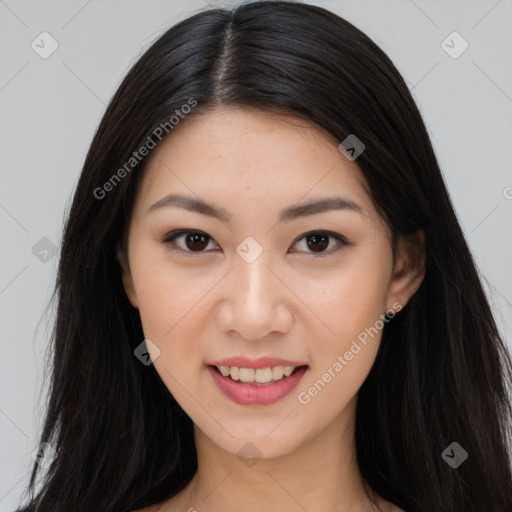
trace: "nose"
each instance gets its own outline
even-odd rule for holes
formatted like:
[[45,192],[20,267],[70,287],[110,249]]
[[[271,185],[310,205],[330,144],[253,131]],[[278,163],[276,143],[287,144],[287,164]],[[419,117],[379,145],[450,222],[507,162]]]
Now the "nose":
[[242,337],[249,340],[258,340],[264,338],[272,333],[287,333],[291,327],[293,316],[291,310],[293,294],[285,284],[276,269],[272,268],[271,261],[265,251],[254,261],[249,263],[235,254],[233,268],[223,283],[223,299],[217,319],[220,328],[225,332],[235,331]]

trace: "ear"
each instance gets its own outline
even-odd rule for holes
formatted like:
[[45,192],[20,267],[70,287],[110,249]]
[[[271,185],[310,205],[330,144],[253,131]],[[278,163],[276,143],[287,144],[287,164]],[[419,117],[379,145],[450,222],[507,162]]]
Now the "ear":
[[118,243],[116,247],[116,258],[120,264],[121,270],[122,279],[124,290],[128,299],[133,307],[138,309],[138,304],[136,296],[135,289],[129,266],[128,260],[125,252],[120,243]]
[[391,279],[389,284],[387,300],[387,309],[393,309],[397,308],[393,304],[398,303],[403,308],[420,287],[425,275],[425,234],[423,230],[420,230],[411,235],[400,236],[397,241],[397,248],[396,259]]

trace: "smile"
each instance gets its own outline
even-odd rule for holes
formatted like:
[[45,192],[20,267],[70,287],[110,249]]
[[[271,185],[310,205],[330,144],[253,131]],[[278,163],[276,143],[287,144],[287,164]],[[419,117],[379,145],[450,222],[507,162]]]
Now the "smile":
[[221,365],[208,365],[207,368],[215,383],[221,392],[235,403],[242,405],[269,405],[280,400],[290,393],[296,386],[308,369],[308,365],[292,366],[283,366],[279,365],[265,368],[251,368]]
[[253,383],[256,385],[267,385],[280,380],[291,375],[296,369],[296,367],[290,366],[278,366],[263,368],[248,368],[232,366],[231,367],[222,365],[216,367],[223,376],[228,377],[235,381],[239,381],[250,384]]

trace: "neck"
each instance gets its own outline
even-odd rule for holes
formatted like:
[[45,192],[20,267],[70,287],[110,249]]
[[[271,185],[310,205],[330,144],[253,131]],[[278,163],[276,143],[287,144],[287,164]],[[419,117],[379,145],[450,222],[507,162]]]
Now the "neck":
[[198,469],[195,476],[183,493],[186,497],[184,511],[218,512],[238,512],[242,506],[245,512],[259,512],[263,510],[279,510],[285,512],[299,512],[319,510],[326,512],[368,512],[377,510],[370,499],[371,491],[360,474],[356,457],[354,430],[356,399],[321,433],[307,440],[292,452],[278,457],[246,460],[221,448],[196,427],[194,432],[198,458]]

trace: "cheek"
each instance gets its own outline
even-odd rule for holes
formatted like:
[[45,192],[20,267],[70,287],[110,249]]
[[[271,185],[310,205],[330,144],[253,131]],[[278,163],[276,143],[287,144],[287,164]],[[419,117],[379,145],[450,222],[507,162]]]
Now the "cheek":
[[169,391],[189,415],[195,417],[202,412],[196,409],[196,401],[192,399],[190,393],[197,394],[191,390],[200,385],[195,376],[204,374],[203,348],[200,343],[201,332],[204,328],[202,322],[198,320],[202,304],[201,300],[209,289],[208,282],[176,270],[169,269],[169,265],[153,264],[150,269],[146,268],[139,276],[140,282],[138,291],[139,309],[144,336],[149,339],[157,346],[159,351],[156,358],[150,351],[154,367],[158,374]]
[[312,385],[320,379],[318,386],[322,391],[322,400],[333,400],[337,403],[349,401],[357,391],[370,371],[378,351],[383,327],[381,315],[385,313],[388,275],[387,263],[383,257],[377,258],[361,254],[345,263],[336,274],[331,273],[330,279],[323,282],[321,288],[316,288],[316,294],[311,288],[309,296],[315,301],[310,306],[330,329],[321,324],[317,331],[314,343],[311,348],[310,357],[313,364],[308,386]]
[[308,296],[314,299],[314,310],[319,312],[320,318],[330,327],[333,343],[338,343],[342,340],[347,340],[357,335],[361,330],[374,324],[379,318],[380,313],[385,313],[387,289],[387,273],[377,265],[364,264],[364,261],[341,269],[335,275],[331,274],[328,280],[322,283],[322,287],[316,287],[315,293],[312,288],[308,292]]
[[[140,316],[145,337],[151,339],[160,349],[164,359],[180,351],[190,352],[198,349],[200,326],[194,319],[201,306],[201,302],[211,286],[208,280],[198,272],[185,272],[171,265],[161,257],[151,259],[150,257],[138,262],[135,260],[133,275],[136,290]],[[178,343],[179,339],[187,343]]]
[[320,328],[324,334],[314,336],[314,343],[310,346],[311,373],[296,392],[298,401],[307,413],[308,421],[314,429],[314,417],[321,418],[326,422],[332,421],[356,395],[372,367],[379,348],[383,326],[380,316],[385,310],[385,294],[383,290],[385,285],[379,277],[378,273],[372,274],[367,271],[348,273],[331,282],[325,290],[317,304],[322,320],[329,326],[330,330]]

